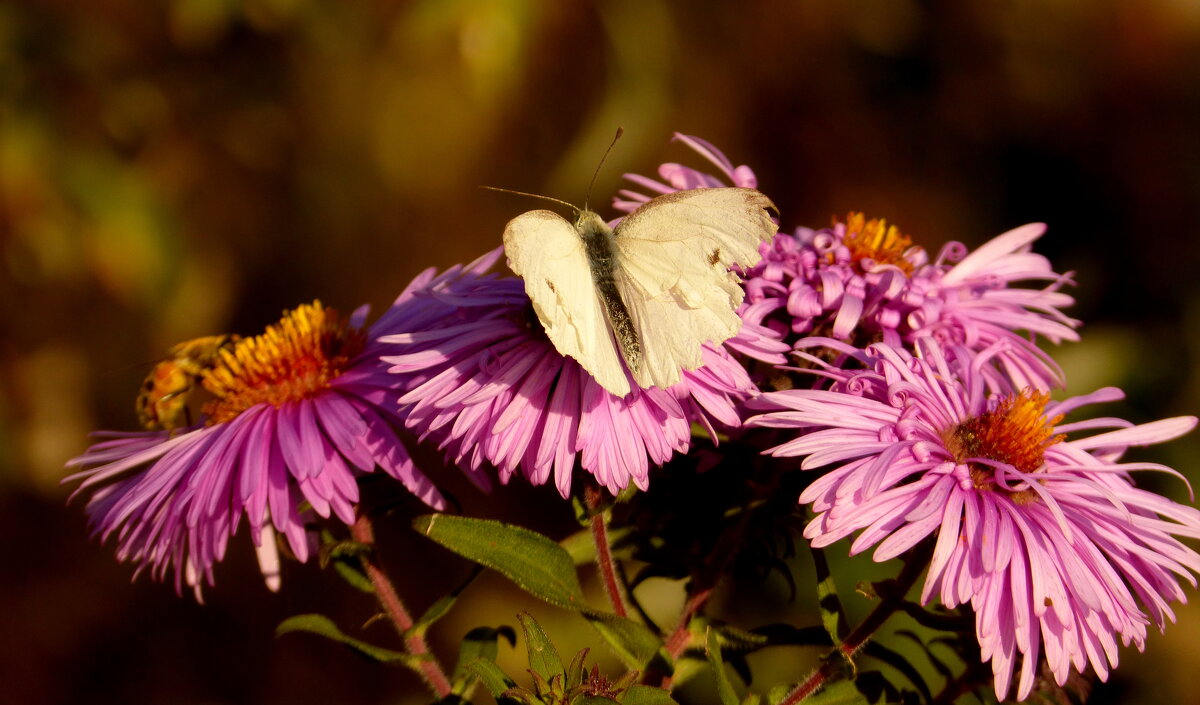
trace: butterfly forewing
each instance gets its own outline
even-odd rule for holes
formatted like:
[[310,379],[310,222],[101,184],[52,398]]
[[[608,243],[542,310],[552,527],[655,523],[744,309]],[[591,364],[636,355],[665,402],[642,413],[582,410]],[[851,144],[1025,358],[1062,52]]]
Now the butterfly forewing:
[[504,234],[504,244],[510,268],[523,279],[536,314],[550,340],[559,352],[573,358],[607,390],[619,396],[628,394],[630,387],[611,334],[602,302],[597,293],[585,247],[576,228],[560,216],[548,210],[536,210],[520,215],[509,222]]
[[760,260],[759,244],[770,240],[778,228],[766,211],[775,209],[769,198],[754,189],[716,188],[682,191],[654,198],[622,221],[616,229],[614,279],[641,336],[643,361],[633,375],[639,386],[669,386],[679,381],[681,370],[700,366],[703,342],[720,343],[736,334],[742,323],[735,311],[744,297],[737,276],[729,271],[730,265],[752,266]]

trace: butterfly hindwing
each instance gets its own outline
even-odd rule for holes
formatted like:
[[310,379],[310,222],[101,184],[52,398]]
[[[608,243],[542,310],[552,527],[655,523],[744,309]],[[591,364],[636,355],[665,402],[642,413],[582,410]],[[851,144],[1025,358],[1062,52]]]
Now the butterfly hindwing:
[[641,337],[643,361],[633,375],[639,386],[669,386],[679,381],[681,369],[693,369],[701,365],[701,347],[704,342],[720,343],[736,334],[742,324],[736,313],[744,294],[736,275],[729,271],[730,265],[752,266],[760,260],[759,244],[770,240],[778,228],[767,212],[775,208],[768,198],[756,190],[741,188],[711,188],[676,192],[655,198],[624,219],[615,230],[614,280]]
[[535,312],[547,335],[559,352],[575,359],[606,389],[619,396],[628,394],[630,387],[611,334],[602,303],[597,294],[584,244],[574,226],[560,216],[548,210],[537,210],[525,213],[511,220],[505,229],[504,244],[510,268],[523,279]]

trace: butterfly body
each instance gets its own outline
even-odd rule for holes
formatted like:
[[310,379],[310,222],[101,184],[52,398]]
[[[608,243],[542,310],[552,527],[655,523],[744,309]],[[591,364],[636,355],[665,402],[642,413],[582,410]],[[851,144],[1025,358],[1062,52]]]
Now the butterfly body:
[[641,343],[629,311],[621,297],[614,275],[614,267],[616,247],[614,231],[596,212],[584,209],[576,220],[575,227],[584,243],[597,296],[602,303],[616,343],[627,364],[636,377],[640,369],[642,356]]
[[573,224],[549,210],[531,211],[511,220],[503,237],[510,267],[521,277],[539,320],[557,351],[578,361],[607,391],[622,397],[630,392],[629,374],[639,387],[666,387],[679,382],[681,370],[700,367],[704,342],[720,343],[736,334],[742,323],[735,311],[744,297],[737,276],[728,270],[732,265],[751,266],[759,260],[758,244],[770,240],[777,228],[767,212],[774,204],[757,190],[741,188],[713,188],[674,192],[648,201],[612,229],[593,211],[582,210]]

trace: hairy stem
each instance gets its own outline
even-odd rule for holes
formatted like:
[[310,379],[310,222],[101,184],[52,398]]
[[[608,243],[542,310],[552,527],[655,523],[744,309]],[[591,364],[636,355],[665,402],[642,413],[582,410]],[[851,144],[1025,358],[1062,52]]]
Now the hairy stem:
[[601,506],[602,494],[598,488],[589,484],[584,491],[585,500],[590,516],[591,528],[597,561],[606,593],[613,608],[614,613],[621,617],[627,617],[628,613],[623,594],[623,589],[609,543],[605,512]]
[[360,510],[351,530],[352,536],[355,541],[371,548],[360,557],[364,571],[374,587],[377,599],[404,642],[407,652],[419,659],[419,670],[432,692],[440,699],[451,694],[450,682],[440,664],[430,649],[422,634],[411,632],[414,622],[387,575],[380,567],[374,551],[374,532],[369,518]]

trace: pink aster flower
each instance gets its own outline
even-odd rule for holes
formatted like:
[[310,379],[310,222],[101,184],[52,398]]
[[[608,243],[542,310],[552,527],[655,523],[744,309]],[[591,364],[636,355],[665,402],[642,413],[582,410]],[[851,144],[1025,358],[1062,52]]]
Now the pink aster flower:
[[1200,537],[1200,512],[1134,486],[1129,473],[1140,470],[1176,471],[1154,463],[1120,461],[1128,448],[1171,440],[1195,428],[1196,417],[1180,417],[1139,425],[1106,417],[1063,424],[1062,416],[1086,404],[1123,398],[1113,387],[1055,403],[1043,392],[1026,389],[988,397],[981,371],[999,351],[992,347],[977,356],[960,347],[947,354],[937,343],[921,341],[922,358],[880,343],[853,354],[867,369],[843,370],[825,366],[817,372],[833,381],[829,388],[767,393],[754,402],[770,410],[747,423],[802,431],[800,436],[769,451],[775,456],[802,457],[801,468],[833,467],[804,490],[799,500],[817,513],[803,534],[820,548],[858,532],[850,548],[852,555],[873,547],[876,562],[895,558],[930,536],[936,541],[921,599],[925,603],[936,595],[948,608],[969,603],[976,615],[976,634],[985,661],[991,659],[997,698],[1004,700],[1019,660],[1018,700],[1030,694],[1042,655],[1061,686],[1072,667],[1081,672],[1090,664],[1102,681],[1118,662],[1117,640],[1143,648],[1147,623],[1162,629],[1174,617],[1169,602],[1186,600],[1179,578],[1195,585],[1200,556],[1174,537]]
[[614,495],[632,483],[643,490],[649,485],[649,469],[690,448],[692,423],[733,427],[740,425],[739,403],[757,392],[747,373],[728,351],[732,348],[770,362],[782,362],[786,347],[765,330],[751,324],[724,346],[705,346],[702,367],[684,372],[680,383],[666,389],[640,389],[634,383],[630,394],[621,399],[604,390],[576,361],[559,353],[542,331],[520,279],[486,273],[502,254],[500,247],[465,268],[455,268],[439,276],[431,269],[418,276],[401,297],[403,303],[388,313],[388,329],[398,331],[380,339],[391,346],[383,359],[391,363],[404,392],[398,401],[407,427],[437,444],[482,485],[486,482],[481,470],[489,464],[497,468],[503,484],[518,472],[536,485],[552,481],[564,497],[568,495],[576,462]]
[[[1074,300],[1060,290],[1071,278],[1054,272],[1045,258],[1031,252],[1031,244],[1046,231],[1043,224],[1028,224],[998,236],[968,255],[962,243],[949,242],[932,262],[924,250],[883,220],[867,220],[860,214],[851,214],[847,221],[819,231],[798,227],[794,236],[778,235],[760,263],[746,276],[745,319],[773,327],[796,341],[811,335],[826,336],[860,345],[880,340],[894,346],[912,346],[917,339],[931,335],[948,345],[961,345],[977,352],[1003,340],[993,356],[993,369],[984,371],[993,390],[1001,388],[1005,376],[1017,386],[1044,389],[1062,385],[1062,371],[1035,342],[1038,335],[1054,343],[1078,340],[1077,322],[1060,312]],[[1047,282],[1042,288],[1024,288],[1018,283]]]
[[[1046,258],[1031,252],[1031,244],[1046,231],[1044,224],[1028,224],[998,236],[971,253],[959,242],[948,243],[934,260],[895,227],[852,213],[846,221],[821,230],[798,227],[793,236],[782,232],[761,248],[764,259],[744,274],[747,295],[741,313],[746,321],[769,326],[791,343],[811,335],[828,336],[862,346],[881,340],[893,345],[910,345],[926,334],[979,351],[1001,340],[1008,342],[994,356],[996,371],[987,373],[992,387],[998,388],[1004,375],[1019,385],[1045,389],[1062,385],[1062,370],[1034,343],[1038,336],[1055,343],[1078,340],[1077,322],[1060,312],[1074,300],[1059,289],[1070,282],[1070,274],[1055,274]],[[756,186],[756,177],[748,166],[735,167],[717,148],[697,138],[678,134],[674,136],[714,165],[722,178],[675,164],[665,164],[658,170],[663,182],[630,173],[625,177],[648,193],[623,189],[614,205],[628,212],[656,195],[699,186]],[[1029,283],[1041,283],[1040,288],[1024,288]]]
[[[150,408],[165,409],[170,403],[182,404],[191,386],[200,386],[210,396],[198,423],[180,428],[129,433],[100,432],[104,439],[67,464],[84,469],[65,481],[83,480],[75,494],[90,494],[86,509],[95,532],[105,538],[116,535],[118,559],[134,562],[160,580],[173,567],[177,591],[186,583],[199,597],[202,583],[212,584],[214,563],[221,560],[242,516],[246,517],[268,588],[278,589],[280,582],[275,532],[285,536],[293,554],[303,562],[312,552],[300,503],[305,501],[315,514],[352,524],[359,495],[355,474],[381,468],[432,508],[444,508],[444,499],[430,481],[418,471],[393,431],[395,382],[377,359],[378,344],[367,342],[381,332],[378,325],[364,332],[365,306],[346,322],[318,302],[292,310],[262,335],[240,339],[188,373],[176,371],[185,386],[149,401]],[[158,367],[167,369],[182,362],[168,360]]]

